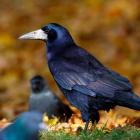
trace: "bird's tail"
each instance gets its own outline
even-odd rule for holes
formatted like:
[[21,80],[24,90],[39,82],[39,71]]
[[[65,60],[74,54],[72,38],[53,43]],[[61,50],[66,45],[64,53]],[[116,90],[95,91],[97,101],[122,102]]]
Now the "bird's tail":
[[135,94],[131,93],[126,93],[128,92],[124,93],[117,93],[115,97],[115,100],[118,105],[130,108],[136,110],[140,110],[140,97]]

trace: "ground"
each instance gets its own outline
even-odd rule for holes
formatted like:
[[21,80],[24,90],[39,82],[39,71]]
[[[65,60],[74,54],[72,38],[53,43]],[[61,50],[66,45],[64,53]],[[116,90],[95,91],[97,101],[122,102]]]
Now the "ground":
[[97,140],[139,140],[140,138],[140,129],[136,127],[132,126],[127,126],[123,127],[119,127],[114,129],[110,131],[108,130],[104,127],[100,129],[96,128],[91,132],[89,131],[86,132],[82,131],[77,134],[69,134],[64,131],[53,131],[46,133],[47,132],[42,132],[40,140],[94,140],[92,139]]

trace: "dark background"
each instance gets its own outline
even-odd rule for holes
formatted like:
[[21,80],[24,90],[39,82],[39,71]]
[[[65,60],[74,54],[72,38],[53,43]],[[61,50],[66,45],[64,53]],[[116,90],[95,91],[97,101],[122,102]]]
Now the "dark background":
[[[46,62],[46,57],[44,43],[37,41],[26,41],[24,42],[17,39],[21,34],[37,29],[50,22],[55,22],[63,25],[68,28],[76,42],[82,47],[86,48],[91,54],[93,54],[102,62],[107,66],[128,77],[133,84],[135,92],[140,95],[140,0],[67,0],[11,0],[1,0],[0,3],[0,118],[7,117],[9,120],[19,113],[26,110],[28,107],[28,99],[30,92],[29,80],[36,74],[41,74],[47,78],[52,89],[56,94],[64,100],[61,95],[61,93],[56,86],[49,72]],[[124,111],[122,108],[118,110],[119,114],[125,114],[129,115],[140,116],[140,113],[128,110]]]

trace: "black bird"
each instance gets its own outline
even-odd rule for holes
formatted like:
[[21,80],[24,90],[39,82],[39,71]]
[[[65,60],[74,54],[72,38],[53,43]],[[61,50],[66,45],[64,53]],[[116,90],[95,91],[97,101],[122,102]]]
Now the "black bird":
[[25,112],[23,113],[17,117],[15,121],[11,124],[5,128],[1,130],[0,131],[0,140],[39,140],[39,130],[47,130],[47,129],[46,125],[42,122],[42,114],[37,112]]
[[32,91],[29,102],[29,110],[33,111],[37,111],[43,113],[45,113],[45,111],[50,118],[54,116],[58,117],[62,121],[66,121],[72,116],[72,112],[70,108],[66,105],[62,103],[60,99],[49,89],[47,81],[41,76],[39,75],[37,75],[33,77],[30,82],[31,83],[31,87]]
[[101,110],[107,110],[107,112],[110,108],[114,108],[117,104],[118,105],[126,107],[137,110],[140,110],[140,98],[132,92],[132,86],[128,79],[115,72],[111,70],[106,67],[93,56],[85,50],[77,45],[74,41],[72,37],[66,28],[62,26],[55,23],[51,23],[38,30],[28,33],[20,37],[20,39],[32,39],[41,40],[45,41],[47,48],[47,55],[48,65],[51,72],[57,84],[71,104],[76,107],[81,111],[82,117],[86,122],[85,129],[87,129],[90,119],[93,123],[94,121],[99,122],[99,115],[98,111]]

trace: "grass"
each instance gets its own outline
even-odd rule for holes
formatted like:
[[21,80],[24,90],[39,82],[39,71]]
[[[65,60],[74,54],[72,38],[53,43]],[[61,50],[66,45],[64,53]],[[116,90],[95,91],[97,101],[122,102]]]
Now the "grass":
[[95,128],[92,132],[88,131],[86,132],[82,131],[77,134],[68,134],[63,131],[56,131],[58,132],[54,131],[50,132],[46,133],[48,132],[43,132],[42,131],[40,140],[140,140],[140,129],[133,126],[127,126],[123,127],[120,127],[116,128],[111,131],[108,131],[104,128],[101,129]]

